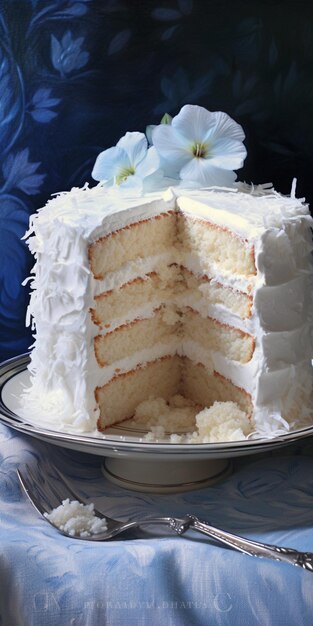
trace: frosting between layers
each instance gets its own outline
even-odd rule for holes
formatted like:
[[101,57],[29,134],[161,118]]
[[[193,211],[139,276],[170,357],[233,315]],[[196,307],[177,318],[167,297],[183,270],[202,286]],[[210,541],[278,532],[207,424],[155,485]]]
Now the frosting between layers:
[[[31,218],[28,244],[37,261],[33,279],[29,315],[36,321],[37,337],[31,360],[32,388],[25,393],[25,411],[45,412],[81,431],[93,431],[98,415],[93,391],[96,384],[103,384],[112,374],[110,369],[104,376],[94,358],[93,339],[100,329],[90,322],[89,311],[95,294],[111,289],[157,268],[159,263],[172,262],[173,252],[130,263],[122,270],[108,275],[104,281],[95,281],[89,269],[86,247],[98,238],[126,225],[174,209],[175,199],[173,192],[166,200],[149,196],[149,200],[118,198],[99,186],[93,189],[74,190],[68,194],[63,194],[48,203],[47,207]],[[312,247],[308,228],[312,221],[303,202],[294,198],[285,198],[274,193],[259,197],[237,192],[206,191],[205,200],[202,192],[190,192],[177,200],[181,209],[234,230],[238,236],[247,238],[255,247],[257,274],[252,284],[247,285],[247,279],[222,275],[214,276],[215,280],[247,292],[251,288],[254,295],[253,315],[250,320],[240,320],[218,305],[214,309],[217,319],[251,333],[256,337],[256,348],[252,361],[241,367],[216,354],[212,356],[214,368],[251,394],[256,408],[254,417],[257,427],[270,433],[277,432],[277,412],[292,406],[294,385],[304,387],[304,395],[309,395],[311,381],[310,360],[312,353],[311,319],[312,303],[312,267],[307,260]],[[199,271],[190,255],[185,255],[183,261],[188,269]],[[159,353],[157,348],[135,357],[149,360]],[[189,357],[201,359],[201,351],[189,345]],[[133,367],[133,359],[123,363],[123,368]],[[277,388],[282,388],[281,399],[277,400]],[[278,429],[287,427],[281,418]]]

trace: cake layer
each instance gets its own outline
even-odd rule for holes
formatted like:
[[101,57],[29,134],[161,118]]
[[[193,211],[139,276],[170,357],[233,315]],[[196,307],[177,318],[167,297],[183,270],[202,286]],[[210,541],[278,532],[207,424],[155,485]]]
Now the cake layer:
[[96,359],[99,365],[103,367],[125,358],[135,353],[144,349],[151,348],[155,345],[164,344],[164,345],[171,344],[177,333],[177,324],[168,324],[163,320],[164,313],[164,309],[159,309],[154,312],[153,317],[146,319],[138,319],[119,327],[113,331],[103,335],[96,336],[94,342]]
[[185,357],[169,356],[148,363],[133,370],[113,377],[107,384],[96,389],[96,398],[100,408],[100,417],[97,425],[102,431],[109,425],[131,418],[134,414],[136,408],[140,403],[149,398],[162,398],[167,400],[176,394],[180,394],[187,398],[192,400],[201,407],[209,407],[216,401],[235,401],[241,409],[251,416],[252,412],[251,396],[217,373],[208,371],[204,365],[194,363]]
[[176,236],[176,218],[174,212],[168,212],[128,225],[105,236],[98,239],[90,245],[88,253],[91,270],[96,279],[103,279],[108,272],[116,271],[123,265],[137,258],[143,258],[149,254],[150,256],[160,254],[175,245]]
[[236,235],[229,230],[212,223],[208,220],[202,220],[190,217],[183,214],[178,214],[178,235],[179,241],[184,251],[188,250],[196,254],[201,261],[203,268],[212,274],[217,268],[224,271],[235,273],[248,277],[256,274],[256,270],[253,246],[245,240]]
[[224,307],[232,313],[243,319],[251,318],[253,298],[250,295],[222,284],[212,279],[205,275],[202,276],[196,275],[191,271],[182,266],[182,273],[186,290],[191,291],[196,302],[202,299],[209,305],[216,305]]
[[249,334],[213,319],[209,317],[204,318],[196,311],[188,307],[183,313],[183,333],[184,337],[191,339],[209,352],[219,352],[224,356],[231,360],[237,361],[241,363],[246,363],[251,360],[254,349],[254,338]]
[[177,211],[170,211],[147,219],[129,224],[95,240],[89,247],[88,253],[91,270],[96,279],[104,279],[108,273],[113,272],[133,261],[142,259],[148,256],[159,255],[172,248],[174,254],[174,260],[179,264],[184,264],[184,260],[191,256],[203,274],[207,274],[211,277],[220,272],[225,278],[237,273],[240,280],[246,279],[251,287],[251,280],[256,276],[256,270],[254,254],[254,247],[251,243],[228,230],[206,220],[200,220]]
[[185,358],[182,373],[182,383],[183,395],[188,398],[205,407],[210,407],[216,401],[233,401],[244,411],[250,416],[253,414],[253,407],[251,395],[246,392],[242,389],[236,386],[217,372],[209,373],[203,364],[193,362],[189,359]]
[[136,318],[136,313],[140,315],[140,312],[148,305],[151,307],[154,303],[154,308],[173,299],[174,295],[177,290],[177,286],[180,282],[181,274],[179,268],[175,265],[158,269],[158,272],[154,271],[123,284],[119,288],[107,291],[95,296],[95,306],[91,310],[92,321],[101,328],[110,328],[112,322],[121,319],[126,322]]
[[143,278],[139,277],[126,283],[117,289],[108,291],[95,296],[95,306],[91,311],[92,321],[101,328],[110,328],[112,321],[122,317],[126,322],[132,319],[128,312],[139,310],[149,302],[153,301],[155,302],[163,299],[163,288],[160,289],[159,278],[157,272],[151,272]]
[[96,389],[95,396],[100,409],[100,416],[98,422],[98,429],[103,430],[110,425],[128,419],[134,415],[136,407],[143,401],[151,397],[161,397],[168,400],[179,391],[181,376],[181,361],[179,357],[164,357],[164,358],[148,363],[129,372],[117,376],[105,385]]
[[161,344],[173,344],[176,338],[178,352],[184,355],[184,341],[192,340],[195,345],[199,345],[199,351],[206,351],[208,355],[213,352],[219,352],[230,360],[242,363],[246,363],[251,360],[254,349],[254,339],[251,335],[231,326],[222,323],[209,317],[203,317],[196,311],[189,307],[182,310],[169,308],[165,306],[153,311],[152,317],[135,319],[131,322],[121,325],[111,332],[96,336],[94,340],[95,353],[98,364],[103,367],[125,358],[139,351]]
[[215,318],[222,309],[229,312],[243,320],[251,318],[252,297],[244,293],[211,280],[206,276],[198,276],[184,267],[176,264],[170,264],[169,266],[159,267],[157,271],[150,272],[127,282],[114,289],[108,290],[96,295],[94,299],[94,305],[91,309],[91,317],[93,322],[102,329],[110,329],[112,325],[116,326],[140,317],[144,317],[146,309],[174,301],[178,307],[187,306],[191,303],[197,303],[197,310],[202,310],[204,315],[209,314],[211,310],[215,311]]

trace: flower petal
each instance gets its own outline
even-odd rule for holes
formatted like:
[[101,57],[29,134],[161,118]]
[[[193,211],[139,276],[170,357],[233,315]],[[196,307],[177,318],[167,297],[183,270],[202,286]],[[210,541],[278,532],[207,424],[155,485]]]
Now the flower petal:
[[178,115],[173,118],[171,126],[175,131],[185,138],[189,143],[193,144],[197,142],[203,142],[208,132],[212,129],[216,127],[216,123],[215,114],[202,107],[195,105],[184,105]]
[[170,184],[165,185],[164,181],[165,181],[163,170],[159,169],[152,174],[142,179],[143,187],[143,193],[156,192],[160,192],[160,190],[166,188],[170,186]]
[[160,159],[156,150],[155,147],[150,147],[147,152],[144,158],[138,165],[136,169],[136,174],[142,178],[144,178],[154,173],[159,168],[160,164]]
[[184,166],[180,172],[180,178],[183,180],[196,182],[203,187],[213,186],[232,187],[236,179],[236,176],[233,171],[218,168],[211,165],[210,159],[198,159],[194,158],[193,160]]
[[240,168],[242,166],[247,154],[246,148],[242,142],[225,137],[217,139],[213,144],[211,149],[209,148],[210,157],[209,158],[211,165],[224,169],[231,169],[235,170]]
[[145,156],[147,151],[148,145],[147,139],[143,133],[137,132],[128,132],[117,142],[117,147],[122,148],[127,154],[131,165],[135,167],[140,163]]
[[92,171],[92,176],[95,180],[100,181],[105,181],[113,179],[118,173],[120,169],[126,167],[126,168],[130,166],[129,158],[127,154],[122,148],[115,146],[104,151],[99,154],[96,160],[94,167]]
[[120,185],[120,189],[121,189],[128,192],[132,195],[140,195],[142,191],[143,187],[143,182],[141,178],[141,177],[135,175],[131,175],[129,176]]
[[176,132],[172,125],[161,124],[155,128],[152,134],[153,144],[160,155],[165,159],[173,163],[174,162],[177,169],[178,170],[192,158],[192,153],[188,148],[190,142],[186,141],[186,138]]
[[245,135],[243,130],[241,126],[236,122],[227,114],[219,111],[211,113],[211,121],[210,125],[207,130],[202,136],[202,141],[210,140],[212,141],[221,137],[226,136],[227,138],[239,141],[243,141],[245,139]]
[[153,144],[152,135],[152,134],[154,130],[157,126],[158,125],[153,124],[146,126],[146,135],[149,146]]

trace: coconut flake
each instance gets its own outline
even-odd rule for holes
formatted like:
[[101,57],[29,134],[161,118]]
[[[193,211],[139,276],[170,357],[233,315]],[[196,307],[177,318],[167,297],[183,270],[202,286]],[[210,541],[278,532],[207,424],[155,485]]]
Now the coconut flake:
[[68,499],[63,500],[61,505],[54,509],[49,513],[44,513],[44,515],[52,524],[71,536],[88,537],[92,535],[98,534],[107,530],[106,518],[101,518],[95,515],[93,503],[85,505],[75,500],[71,501]]

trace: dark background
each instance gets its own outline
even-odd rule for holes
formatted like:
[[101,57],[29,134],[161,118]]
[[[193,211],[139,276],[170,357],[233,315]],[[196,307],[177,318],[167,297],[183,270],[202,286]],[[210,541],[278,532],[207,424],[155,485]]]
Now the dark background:
[[240,180],[257,183],[272,182],[281,193],[289,193],[294,176],[298,181],[296,194],[313,202],[313,2],[283,1],[137,0],[0,0],[0,360],[26,351],[33,340],[24,322],[29,290],[20,284],[29,274],[33,261],[21,239],[28,225],[29,216],[46,202],[51,193],[91,182],[90,173],[97,154],[103,149],[112,145],[128,130],[144,131],[147,124],[158,123],[165,112],[175,115],[184,103],[199,104],[211,110],[224,110],[245,128],[248,155],[244,168],[237,174]]

